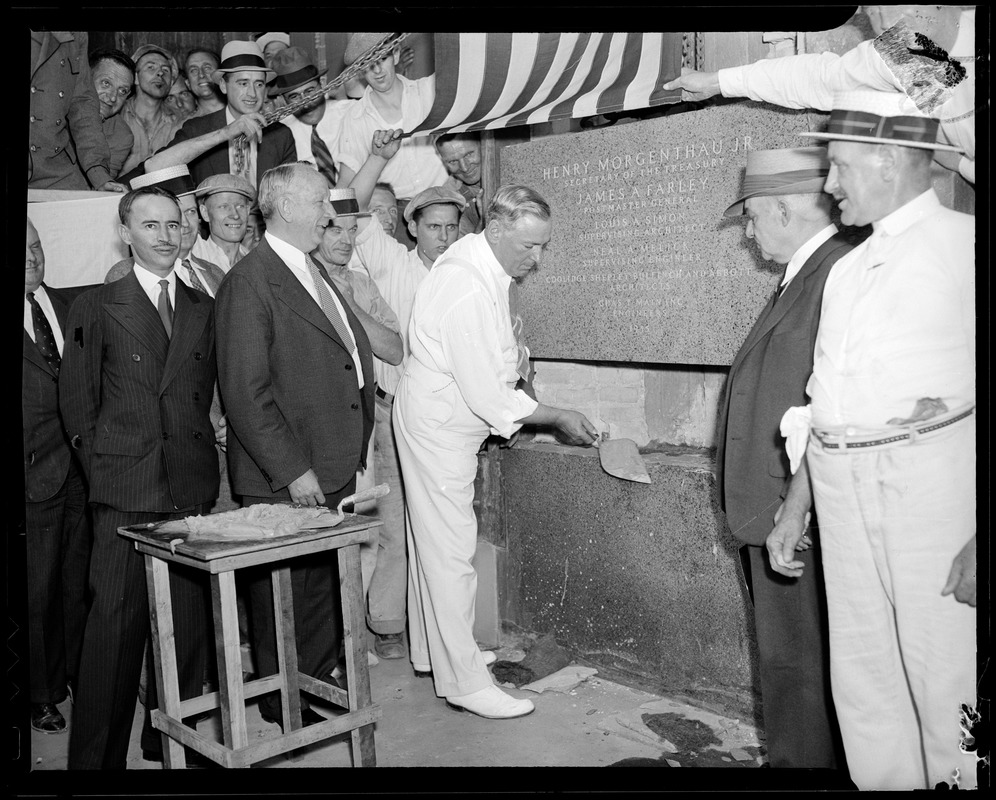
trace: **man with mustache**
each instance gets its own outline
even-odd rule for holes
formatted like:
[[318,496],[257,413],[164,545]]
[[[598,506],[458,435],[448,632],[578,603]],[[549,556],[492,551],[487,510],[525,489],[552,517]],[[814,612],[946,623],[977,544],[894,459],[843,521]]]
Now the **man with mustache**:
[[133,132],[134,142],[131,152],[121,171],[127,173],[169,143],[183,123],[184,117],[176,112],[166,101],[175,78],[179,73],[175,58],[166,49],[154,44],[146,44],[138,48],[132,55],[132,60],[135,64],[135,82],[134,93],[127,100],[121,112],[123,118]]

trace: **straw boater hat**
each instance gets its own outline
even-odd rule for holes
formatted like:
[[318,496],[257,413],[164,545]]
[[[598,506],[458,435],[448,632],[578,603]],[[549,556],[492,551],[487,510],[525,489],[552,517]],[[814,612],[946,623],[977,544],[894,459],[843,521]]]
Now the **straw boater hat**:
[[413,197],[404,210],[403,215],[406,222],[411,222],[415,211],[430,205],[447,203],[456,205],[460,211],[467,207],[467,201],[460,193],[441,184],[425,190]]
[[877,144],[892,144],[925,149],[964,152],[964,148],[938,143],[936,139],[940,122],[924,115],[906,94],[898,92],[856,91],[835,93],[830,119],[826,132],[804,132],[799,135],[816,139],[850,141]]
[[288,93],[307,83],[318,79],[327,73],[327,69],[319,71],[306,51],[301,48],[295,46],[285,48],[274,55],[271,62],[276,77],[268,83],[268,95],[272,97]]
[[275,73],[267,67],[260,47],[257,42],[239,41],[232,41],[225,44],[222,50],[220,66],[213,72],[212,79],[219,85],[223,82],[225,74],[249,70],[262,72],[266,73],[265,81],[273,79]]
[[344,55],[344,62],[346,66],[350,66],[361,56],[390,34],[388,33],[352,33],[348,40]]
[[730,217],[745,214],[744,201],[753,197],[769,195],[811,194],[822,192],[829,170],[826,147],[804,147],[755,151],[748,151],[742,190],[737,200],[726,209],[724,216]]
[[169,167],[138,176],[130,181],[130,189],[135,190],[147,186],[156,185],[171,192],[178,197],[194,193],[196,188],[187,166],[182,164],[175,166]]
[[336,216],[353,215],[359,217],[370,217],[372,213],[366,212],[360,212],[355,190],[351,188],[344,188],[340,189],[331,189],[329,195],[329,200],[334,210]]

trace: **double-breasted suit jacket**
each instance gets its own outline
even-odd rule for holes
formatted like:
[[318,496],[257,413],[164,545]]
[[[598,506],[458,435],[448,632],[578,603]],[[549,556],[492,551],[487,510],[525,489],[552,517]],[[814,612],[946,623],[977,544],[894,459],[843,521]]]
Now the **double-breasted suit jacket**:
[[[288,127],[280,122],[263,128],[262,140],[258,145],[256,171],[256,186],[264,173],[271,168],[296,161],[297,157],[293,135]],[[210,175],[230,173],[229,143],[224,142],[207,151],[191,161],[188,166],[195,184],[199,184]],[[192,139],[227,126],[226,108],[212,113],[187,120],[167,147]]]
[[[217,297],[219,383],[229,423],[228,458],[234,491],[238,494],[289,499],[288,485],[312,468],[324,493],[333,493],[345,486],[365,462],[366,446],[373,427],[374,385],[371,348],[360,323],[341,297],[359,352],[364,374],[364,389],[359,390],[352,356],[316,302],[265,239],[227,274]],[[339,293],[320,264],[318,268],[333,292]]]
[[[90,572],[91,606],[85,632],[68,765],[70,769],[123,769],[126,761],[143,656],[150,631],[144,565],[131,543],[116,533],[120,526],[146,523],[203,511],[219,492],[218,458],[209,413],[216,379],[213,300],[177,281],[172,336],[168,337],[157,310],[132,271],[119,280],[83,293],[70,308],[63,366],[61,402],[65,424],[89,477],[94,523],[94,546]],[[207,596],[203,572],[173,567],[170,578],[181,699],[200,695],[206,654]],[[144,750],[154,751],[161,745],[147,718],[141,744]],[[156,708],[155,682],[148,685],[148,708]]]
[[773,518],[787,491],[790,470],[780,431],[780,419],[788,407],[806,404],[806,385],[811,371],[824,285],[834,263],[853,248],[839,232],[819,246],[780,295],[774,294],[756,322],[732,363],[720,419],[717,478],[721,500],[732,534],[747,545],[740,554],[750,578],[760,665],[760,678],[769,760],[773,767],[806,768],[836,768],[842,763],[842,749],[830,695],[827,655],[827,627],[822,575],[816,549],[796,554],[808,565],[800,579],[786,579],[771,570],[764,543],[774,524]]

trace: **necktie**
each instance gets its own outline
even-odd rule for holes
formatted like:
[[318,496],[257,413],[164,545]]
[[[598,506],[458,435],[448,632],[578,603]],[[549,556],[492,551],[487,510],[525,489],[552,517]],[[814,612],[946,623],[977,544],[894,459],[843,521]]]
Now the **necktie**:
[[158,281],[161,288],[157,303],[158,312],[161,318],[168,337],[171,337],[172,332],[173,314],[173,308],[169,298],[169,281],[165,279]]
[[34,296],[34,292],[29,292],[26,296],[30,304],[36,344],[43,356],[54,372],[58,375],[61,364],[61,359],[51,325]]
[[528,382],[530,373],[529,354],[524,338],[524,327],[522,319],[519,313],[518,283],[514,279],[510,282],[508,291],[509,299],[509,310],[513,333],[516,341],[518,352],[516,370],[522,379]]
[[319,298],[319,304],[349,353],[352,354],[355,348],[345,320],[339,312],[328,286],[314,261],[310,256],[306,254],[305,258],[310,273],[314,281]]
[[311,138],[311,147],[314,158],[320,172],[325,176],[332,186],[335,186],[336,180],[336,170],[334,161],[328,148],[317,131],[317,126],[313,126]]
[[192,288],[206,294],[209,294],[200,279],[195,269],[188,258],[182,260],[183,267],[184,265],[188,271]]

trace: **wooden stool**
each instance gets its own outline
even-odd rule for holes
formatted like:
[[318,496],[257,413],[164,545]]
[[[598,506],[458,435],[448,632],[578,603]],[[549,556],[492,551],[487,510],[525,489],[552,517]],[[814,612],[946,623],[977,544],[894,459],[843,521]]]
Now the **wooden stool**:
[[[334,528],[302,531],[292,536],[273,539],[180,542],[175,534],[157,533],[154,525],[121,527],[118,533],[135,541],[135,547],[145,558],[152,635],[154,667],[161,707],[151,712],[152,725],[164,734],[164,764],[167,769],[186,768],[184,745],[225,767],[243,767],[350,731],[354,766],[376,766],[374,724],[380,717],[380,708],[372,703],[364,629],[365,624],[359,546],[382,521],[350,513]],[[347,691],[298,672],[289,559],[323,552],[337,549],[348,681]],[[219,691],[180,701],[169,579],[170,561],[209,572],[219,676]],[[279,672],[273,675],[243,683],[234,570],[272,563],[273,589]],[[246,700],[276,690],[281,692],[283,734],[249,744],[246,722]],[[301,726],[300,690],[349,710],[343,715],[306,727]],[[220,707],[224,744],[211,740],[181,720]]]

